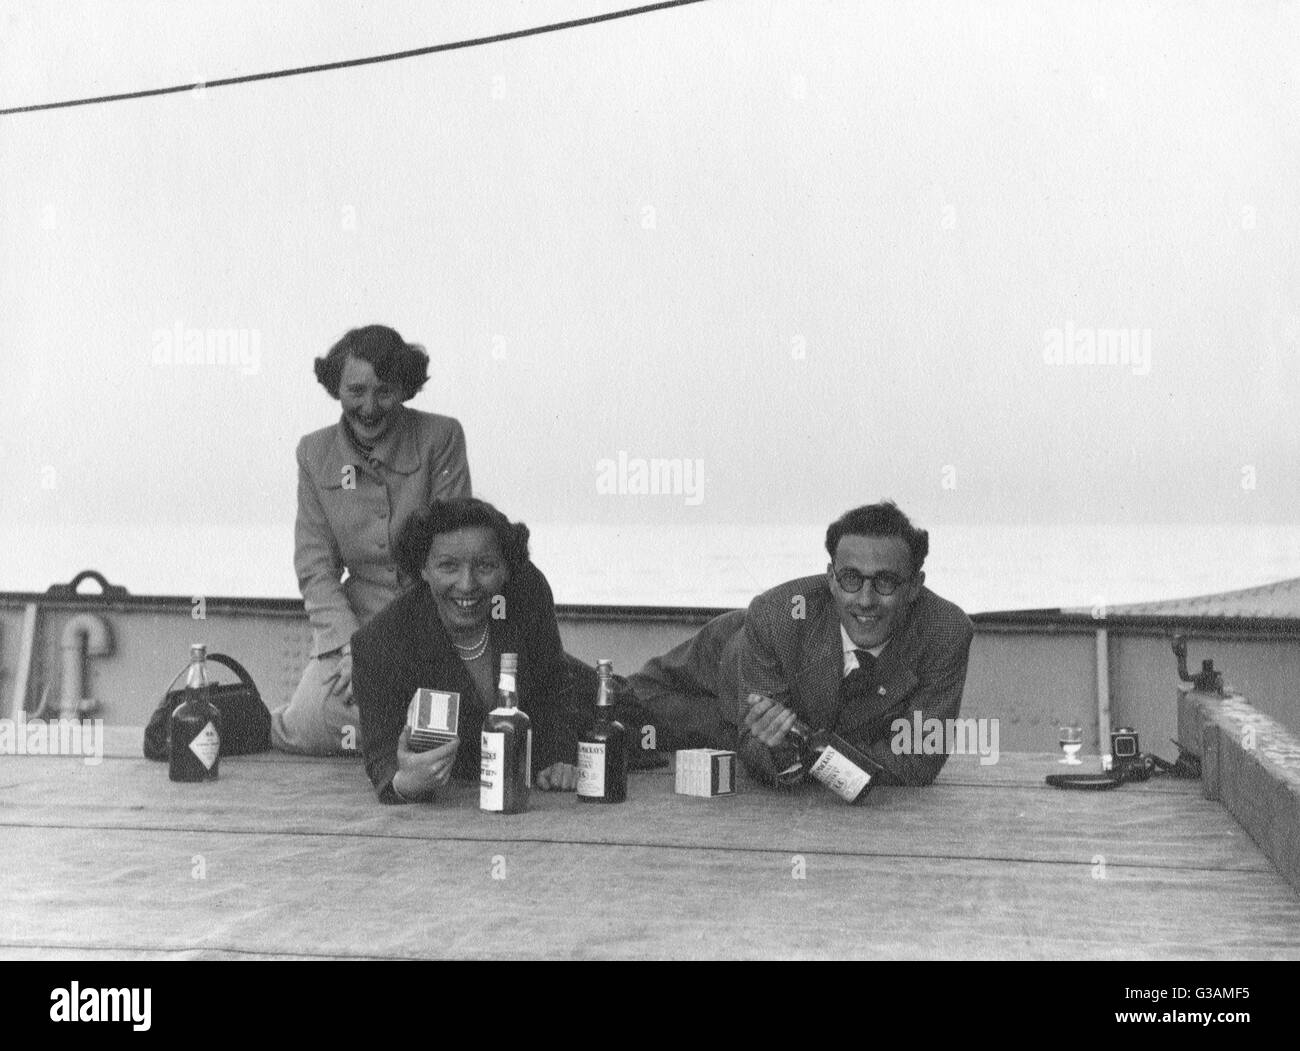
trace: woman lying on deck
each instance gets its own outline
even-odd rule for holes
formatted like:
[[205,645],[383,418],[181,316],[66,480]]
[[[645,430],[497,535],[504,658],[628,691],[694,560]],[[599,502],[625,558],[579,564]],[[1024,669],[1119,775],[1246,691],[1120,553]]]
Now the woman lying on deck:
[[[528,558],[528,527],[512,523],[492,505],[472,497],[433,502],[428,511],[411,517],[398,538],[395,555],[404,572],[420,581],[352,636],[352,688],[360,713],[365,766],[382,802],[393,803],[428,800],[453,777],[475,782],[480,778],[480,726],[493,706],[501,653],[519,654],[518,701],[533,723],[533,766],[538,789],[572,790],[576,783],[576,737],[563,704],[569,681],[549,584]],[[460,693],[459,738],[437,749],[420,753],[409,751],[406,713],[413,694],[420,687]]]

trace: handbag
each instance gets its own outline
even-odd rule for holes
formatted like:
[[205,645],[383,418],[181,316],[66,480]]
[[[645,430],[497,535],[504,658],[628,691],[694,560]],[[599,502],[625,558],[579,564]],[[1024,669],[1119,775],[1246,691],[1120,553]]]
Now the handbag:
[[[240,681],[233,684],[209,684],[208,700],[222,713],[222,728],[219,754],[224,757],[259,753],[271,750],[271,716],[247,670],[235,658],[219,653],[209,653],[206,659],[226,667],[237,675]],[[145,730],[144,751],[146,758],[157,761],[168,761],[170,753],[170,727],[172,714],[185,698],[186,689],[172,689],[189,668],[188,663],[169,684],[162,701],[151,717]]]

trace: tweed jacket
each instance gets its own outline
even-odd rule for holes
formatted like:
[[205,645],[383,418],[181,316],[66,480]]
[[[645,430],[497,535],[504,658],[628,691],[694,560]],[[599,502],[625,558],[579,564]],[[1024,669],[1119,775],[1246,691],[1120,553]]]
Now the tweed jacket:
[[899,716],[912,721],[914,711],[922,712],[922,719],[958,717],[973,634],[972,623],[961,609],[922,586],[907,616],[878,657],[874,675],[876,696],[840,708],[838,693],[843,671],[843,652],[838,613],[826,579],[821,574],[782,584],[753,599],[738,630],[723,650],[719,670],[719,696],[726,710],[728,698],[736,699],[735,719],[742,728],[745,699],[751,692],[767,695],[792,709],[814,728],[832,728],[877,761],[890,776],[881,782],[925,786],[933,781],[946,761],[947,755],[895,755],[891,747],[891,724]]
[[[481,697],[466,666],[457,654],[441,622],[429,586],[421,581],[370,621],[353,638],[353,693],[360,711],[363,752],[367,773],[384,803],[401,802],[390,786],[398,768],[397,747],[412,695],[420,687],[461,693],[459,745],[452,776],[476,781],[480,774],[480,730],[485,714],[495,706],[495,697]],[[555,762],[576,763],[576,731],[563,703],[569,680],[549,583],[530,561],[503,588],[503,617],[488,620],[494,684],[500,672],[500,653],[515,652],[519,657],[517,688],[520,709],[530,717],[533,735],[533,776]]]
[[351,442],[343,421],[306,435],[298,444],[298,505],[295,532],[295,570],[313,630],[312,657],[335,650],[347,643],[354,632],[414,582],[404,579],[392,556],[393,544],[407,519],[435,499],[472,495],[463,428],[456,419],[403,407],[368,459]]

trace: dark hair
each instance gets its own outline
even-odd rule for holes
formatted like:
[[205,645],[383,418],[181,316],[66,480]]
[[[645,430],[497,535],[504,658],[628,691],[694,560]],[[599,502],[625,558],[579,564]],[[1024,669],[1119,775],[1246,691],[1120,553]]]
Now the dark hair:
[[338,399],[342,374],[347,358],[353,357],[370,363],[379,379],[400,386],[403,401],[407,401],[422,389],[428,378],[429,357],[422,346],[405,342],[397,331],[386,326],[375,324],[349,330],[324,356],[314,359],[315,376],[333,398]]
[[879,537],[897,536],[904,540],[909,548],[913,575],[921,570],[929,549],[928,531],[915,527],[892,500],[851,509],[829,526],[826,535],[826,547],[833,562],[840,539],[846,535],[859,535]]
[[394,547],[394,556],[399,566],[412,578],[418,578],[425,565],[435,536],[466,528],[482,527],[492,531],[513,578],[529,558],[528,544],[529,530],[524,523],[512,523],[490,503],[473,497],[461,497],[448,500],[434,500],[427,509],[412,516],[402,527]]

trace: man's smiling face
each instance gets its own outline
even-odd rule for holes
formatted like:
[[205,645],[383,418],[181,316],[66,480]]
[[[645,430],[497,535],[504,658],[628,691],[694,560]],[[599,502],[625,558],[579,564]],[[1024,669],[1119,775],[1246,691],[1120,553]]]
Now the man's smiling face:
[[[897,536],[843,535],[837,545],[834,560],[828,568],[828,582],[841,622],[856,648],[869,649],[882,645],[905,621],[908,611],[924,582],[924,572],[912,574],[910,551],[906,542]],[[867,578],[877,578],[887,587],[886,581],[897,585],[891,595],[881,595]],[[845,577],[850,584],[860,580],[862,587],[854,593],[841,585],[839,577]]]

